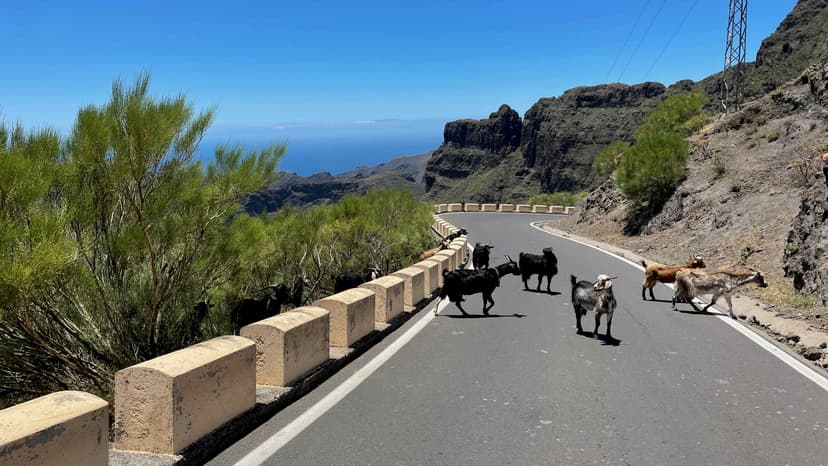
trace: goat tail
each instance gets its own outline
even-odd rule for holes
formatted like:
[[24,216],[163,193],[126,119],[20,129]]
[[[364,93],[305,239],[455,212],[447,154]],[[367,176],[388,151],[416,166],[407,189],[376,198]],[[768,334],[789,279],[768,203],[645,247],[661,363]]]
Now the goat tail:
[[646,262],[642,259],[641,258],[640,262],[642,266],[643,266],[646,270],[647,266]]
[[577,283],[577,279],[574,275],[570,275],[570,279],[571,285],[573,288],[575,287]]

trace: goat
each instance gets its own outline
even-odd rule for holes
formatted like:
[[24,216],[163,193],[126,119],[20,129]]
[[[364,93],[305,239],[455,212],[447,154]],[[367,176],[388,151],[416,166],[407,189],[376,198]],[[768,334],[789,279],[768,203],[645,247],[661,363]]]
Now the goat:
[[381,271],[375,267],[371,267],[362,272],[343,272],[336,276],[332,276],[334,283],[334,292],[338,293],[358,286],[369,281],[374,280],[382,276]]
[[262,299],[248,298],[242,299],[232,310],[230,316],[232,322],[234,326],[234,334],[238,334],[240,329],[245,326],[278,314],[281,310],[281,305],[291,300],[290,290],[283,284],[269,286],[260,291],[267,291],[267,293]]
[[675,283],[677,272],[688,269],[705,268],[706,265],[700,256],[695,256],[690,258],[686,264],[682,265],[665,265],[657,263],[652,263],[648,265],[644,260],[639,261],[645,269],[644,278],[642,285],[642,300],[646,300],[645,291],[649,290],[651,300],[655,300],[653,289],[657,282],[666,283]]
[[557,264],[557,259],[551,247],[547,247],[542,250],[543,254],[539,255],[521,252],[519,255],[519,265],[525,290],[529,291],[528,284],[528,280],[534,274],[538,274],[538,279],[537,290],[540,291],[541,283],[544,276],[547,276],[547,292],[551,292],[550,286],[552,277],[558,273]]
[[488,244],[484,244],[476,243],[472,253],[472,257],[473,265],[474,269],[488,268],[490,259],[490,251],[495,247]]
[[612,341],[611,328],[612,319],[617,303],[612,288],[612,280],[616,277],[609,277],[601,273],[597,278],[596,282],[582,281],[579,282],[574,275],[570,275],[571,285],[571,298],[576,318],[577,334],[583,333],[581,322],[581,318],[590,310],[595,311],[595,328],[593,332],[593,338],[597,338],[601,315],[607,314],[607,330],[606,337]]
[[[756,283],[761,289],[768,286],[760,271],[741,272],[719,271],[708,274],[700,271],[688,270],[682,270],[676,274],[676,289],[672,301],[672,309],[677,311],[676,302],[680,297],[688,303],[698,312],[705,312],[716,303],[718,298],[724,296],[728,307],[728,311],[731,318],[737,318],[732,309],[731,295],[739,288],[750,283]],[[701,310],[692,302],[693,298],[705,294],[712,294],[711,302]]]
[[[519,275],[520,271],[519,266],[509,256],[505,256],[508,262],[491,268],[477,270],[469,269],[460,269],[449,271],[443,270],[443,284],[439,299],[441,300],[448,296],[451,302],[453,302],[464,315],[468,315],[460,303],[464,301],[463,296],[479,293],[483,294],[483,314],[488,316],[488,312],[495,304],[492,298],[492,292],[500,285],[500,278],[508,274]],[[434,312],[436,316],[439,307],[439,300]]]
[[432,257],[440,251],[448,248],[449,242],[443,239],[438,246],[427,250],[422,251],[418,256],[418,260],[422,261],[431,257]]
[[464,228],[462,228],[457,231],[448,235],[443,239],[448,243],[449,243],[455,239],[456,239],[461,236],[467,235],[467,230]]

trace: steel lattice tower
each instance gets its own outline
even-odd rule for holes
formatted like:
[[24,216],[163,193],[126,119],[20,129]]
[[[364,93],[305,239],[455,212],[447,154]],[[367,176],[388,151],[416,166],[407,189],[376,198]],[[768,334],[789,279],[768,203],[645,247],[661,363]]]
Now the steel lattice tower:
[[746,45],[747,13],[748,0],[729,0],[729,11],[724,61],[724,69],[722,74],[721,93],[721,103],[724,112],[739,110],[742,101],[745,69]]

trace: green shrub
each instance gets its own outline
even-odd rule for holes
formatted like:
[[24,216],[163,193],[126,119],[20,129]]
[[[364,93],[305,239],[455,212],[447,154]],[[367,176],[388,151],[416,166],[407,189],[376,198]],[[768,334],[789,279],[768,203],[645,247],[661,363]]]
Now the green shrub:
[[770,142],[776,141],[781,136],[780,131],[776,130],[769,133],[766,136],[767,141]]
[[713,157],[713,169],[715,178],[719,178],[727,173],[727,167],[724,161],[720,156]]
[[593,162],[593,170],[597,177],[602,180],[608,177],[616,168],[625,151],[629,150],[630,144],[624,141],[616,141],[602,148],[596,155]]
[[547,193],[543,194],[538,194],[534,195],[529,199],[528,204],[533,205],[562,206],[566,207],[569,206],[574,206],[577,201],[587,195],[587,192],[570,193],[568,192],[557,192],[550,194]]
[[[706,121],[702,113],[702,106],[706,100],[705,95],[699,92],[690,92],[669,97],[661,102],[658,107],[649,113],[644,122],[634,133],[636,141],[658,133],[666,132],[679,134],[686,137],[694,132],[693,128],[697,126],[701,128]],[[689,121],[694,123],[688,125]]]
[[649,135],[636,143],[624,156],[616,171],[616,179],[621,190],[628,199],[637,207],[649,206],[650,210],[660,207],[672,194],[682,179],[686,171],[686,162],[689,155],[689,144],[683,136],[672,133],[663,132]]

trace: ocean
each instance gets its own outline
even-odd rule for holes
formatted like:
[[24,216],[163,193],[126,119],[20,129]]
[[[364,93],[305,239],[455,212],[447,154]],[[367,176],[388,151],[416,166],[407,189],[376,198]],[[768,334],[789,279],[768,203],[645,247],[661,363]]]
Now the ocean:
[[238,144],[248,150],[258,150],[272,143],[286,143],[287,151],[280,163],[279,169],[305,176],[320,172],[340,173],[351,170],[359,166],[375,166],[398,156],[419,154],[436,149],[442,142],[444,120],[421,120],[415,121],[393,120],[374,122],[358,122],[347,124],[322,124],[280,125],[269,127],[222,127],[208,132],[201,144],[198,155],[205,162],[212,159],[217,144]]

